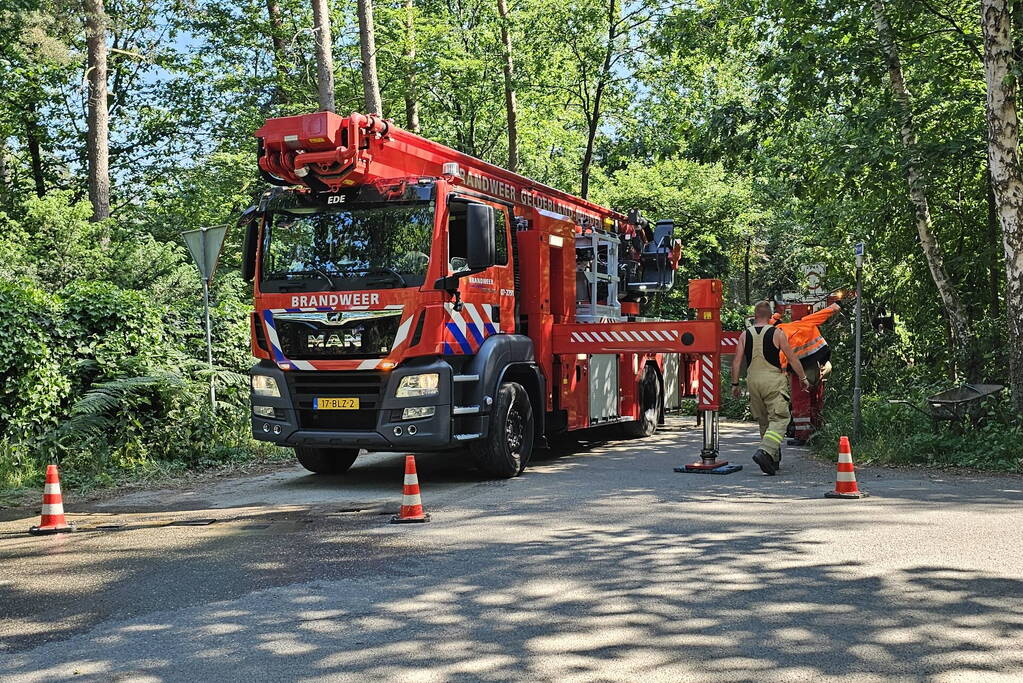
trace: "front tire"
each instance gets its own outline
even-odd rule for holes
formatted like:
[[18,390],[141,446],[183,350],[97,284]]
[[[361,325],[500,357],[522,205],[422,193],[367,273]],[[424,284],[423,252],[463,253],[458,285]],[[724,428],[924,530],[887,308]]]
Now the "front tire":
[[655,371],[650,366],[646,366],[637,388],[637,401],[640,406],[640,419],[622,424],[622,434],[628,438],[645,438],[655,434],[659,423],[663,401],[660,385]]
[[490,414],[488,436],[483,439],[470,443],[469,448],[479,468],[490,477],[503,479],[515,477],[523,471],[532,453],[534,436],[534,424],[532,407],[528,394],[523,386],[515,382],[505,382],[499,387],[495,399],[494,407]]
[[296,447],[295,450],[298,461],[303,467],[311,472],[318,474],[334,475],[346,473],[359,455],[359,449],[354,449],[315,447]]

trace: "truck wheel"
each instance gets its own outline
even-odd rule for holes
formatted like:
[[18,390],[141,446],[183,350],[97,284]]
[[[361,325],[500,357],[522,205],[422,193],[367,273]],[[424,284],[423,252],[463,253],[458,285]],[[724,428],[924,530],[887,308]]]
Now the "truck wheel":
[[359,450],[355,449],[317,447],[295,447],[298,462],[306,469],[317,474],[341,474],[347,472],[358,456]]
[[647,366],[638,385],[637,392],[637,397],[640,407],[639,419],[622,425],[622,434],[629,438],[642,438],[651,436],[656,433],[661,410],[662,396],[656,373],[651,367]]
[[533,448],[534,430],[533,412],[528,394],[522,385],[514,382],[506,382],[499,387],[489,419],[489,432],[486,438],[470,443],[470,451],[482,471],[495,478],[511,478],[520,474],[529,460]]

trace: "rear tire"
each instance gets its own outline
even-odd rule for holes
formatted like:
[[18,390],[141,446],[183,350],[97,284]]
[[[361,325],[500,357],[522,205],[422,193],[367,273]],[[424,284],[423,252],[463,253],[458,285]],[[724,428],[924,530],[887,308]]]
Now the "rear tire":
[[655,371],[650,366],[646,366],[637,387],[637,401],[640,405],[640,414],[638,420],[622,424],[621,429],[623,435],[628,438],[643,438],[651,436],[656,433],[662,410],[663,399],[659,382]]
[[514,477],[522,472],[529,460],[533,449],[534,431],[533,411],[528,394],[523,386],[514,382],[507,382],[500,385],[496,395],[493,409],[490,414],[488,437],[469,443],[469,449],[480,469],[490,477],[505,479]]
[[317,474],[335,475],[347,472],[359,455],[359,449],[354,449],[319,447],[296,447],[295,450],[298,461],[305,469]]

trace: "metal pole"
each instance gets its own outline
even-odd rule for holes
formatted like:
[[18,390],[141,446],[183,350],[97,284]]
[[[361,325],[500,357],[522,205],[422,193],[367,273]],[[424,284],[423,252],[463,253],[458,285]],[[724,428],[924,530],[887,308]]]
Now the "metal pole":
[[[203,274],[203,287],[204,309],[206,333],[207,355],[210,372],[210,392],[211,412],[215,412],[216,399],[213,370],[212,335],[210,310],[209,287],[209,279]],[[204,228],[200,233],[202,252],[205,256],[206,250],[206,231]]]
[[862,307],[862,268],[863,258],[862,254],[856,254],[856,292],[855,325],[854,383],[853,392],[853,435],[855,440],[859,438],[862,424],[861,407],[862,390],[861,385],[861,335]]
[[204,309],[205,313],[206,338],[208,362],[211,371],[210,380],[210,392],[211,410],[215,412],[215,408],[216,398],[213,373],[212,339],[209,294],[209,284],[207,280],[203,280]]

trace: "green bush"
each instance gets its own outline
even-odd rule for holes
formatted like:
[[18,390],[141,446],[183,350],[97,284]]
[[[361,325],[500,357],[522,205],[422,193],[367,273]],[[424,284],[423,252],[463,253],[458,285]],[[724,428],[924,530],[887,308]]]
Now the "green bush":
[[[245,370],[251,362],[248,338],[249,288],[236,273],[221,273],[213,290],[214,350],[217,368],[207,367],[200,282],[181,244],[160,241],[131,227],[110,222],[90,223],[88,203],[72,203],[68,194],[55,192],[26,200],[23,213],[0,240],[0,255],[9,257],[0,267],[7,276],[0,280],[0,490],[40,485],[46,462],[59,458],[66,485],[84,488],[191,468],[206,467],[278,451],[251,439]],[[218,404],[214,412],[208,404],[211,378],[217,387]]]
[[59,299],[44,292],[28,281],[0,281],[0,433],[15,438],[24,438],[54,423],[70,393],[71,381],[66,371],[70,360],[65,332],[60,325],[61,307]]
[[[853,443],[855,460],[862,464],[921,465],[936,467],[962,467],[1011,472],[1023,472],[1023,431],[1006,394],[985,402],[973,419],[965,419],[960,423],[940,422],[935,426],[928,417],[904,404],[891,404],[885,395],[865,395],[862,404],[862,437]],[[832,402],[827,409],[827,425],[814,440],[815,451],[835,459],[838,439],[841,435],[852,436],[852,416],[850,402]],[[916,390],[906,398],[922,408],[926,396],[935,393],[932,388]]]

